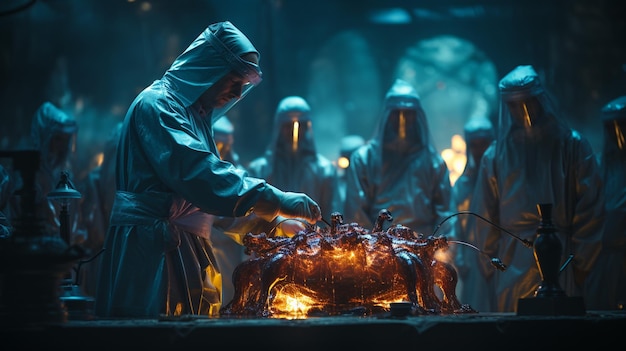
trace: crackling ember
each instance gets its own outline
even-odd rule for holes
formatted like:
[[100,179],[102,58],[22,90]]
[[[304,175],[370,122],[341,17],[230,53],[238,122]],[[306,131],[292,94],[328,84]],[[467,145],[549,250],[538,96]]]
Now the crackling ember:
[[410,315],[476,313],[469,305],[460,303],[456,295],[457,273],[453,266],[436,258],[436,251],[449,248],[446,237],[425,236],[401,225],[393,225],[383,231],[383,222],[392,220],[391,214],[384,210],[380,213],[373,230],[367,230],[355,223],[344,224],[341,214],[333,213],[331,226],[324,228],[316,227],[301,231],[293,237],[269,237],[265,233],[244,235],[244,245],[251,258],[238,266],[233,275],[235,290],[233,299],[220,310],[222,316],[246,316],[295,319],[315,316],[352,315],[373,315],[389,312],[391,302],[406,302],[412,304]]

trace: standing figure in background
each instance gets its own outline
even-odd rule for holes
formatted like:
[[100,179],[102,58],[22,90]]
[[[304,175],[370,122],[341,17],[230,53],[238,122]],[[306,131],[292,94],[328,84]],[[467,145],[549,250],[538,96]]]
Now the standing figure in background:
[[84,245],[89,254],[89,258],[94,258],[83,265],[81,269],[84,274],[81,275],[83,290],[87,295],[94,296],[96,292],[97,276],[100,260],[99,253],[103,248],[106,231],[108,227],[110,215],[116,190],[115,183],[115,162],[117,146],[119,140],[122,123],[121,122],[115,125],[105,142],[100,165],[89,172],[83,188],[89,189],[84,195],[84,204],[81,208],[86,229],[88,233],[88,237]]
[[597,310],[607,310],[624,309],[626,304],[626,96],[622,96],[613,100],[603,107],[601,113],[603,128],[603,148],[599,156],[601,174],[605,184],[605,205],[606,215],[602,241],[602,252],[590,277],[586,295],[586,305],[588,309]]
[[[352,153],[346,179],[346,194],[344,218],[349,222],[357,222],[365,228],[372,228],[379,212],[385,208],[393,214],[393,223],[406,226],[419,233],[431,235],[438,224],[450,215],[451,185],[447,165],[432,145],[426,117],[416,90],[405,81],[397,79],[386,94],[384,102],[384,109],[376,131],[370,140]],[[451,226],[444,228],[455,228]]]
[[[232,300],[234,293],[234,287],[232,277],[233,272],[237,266],[247,258],[244,252],[244,246],[240,244],[224,232],[224,227],[228,228],[229,224],[228,220],[222,217],[212,216],[213,226],[210,232],[209,240],[213,248],[218,268],[222,278],[222,300],[224,304]],[[239,160],[239,156],[234,149],[234,127],[230,120],[226,116],[222,116],[214,123],[213,128],[215,142],[221,159],[225,161],[229,162],[239,169],[244,170]]]
[[247,37],[229,21],[210,24],[173,62],[161,78],[154,81],[140,93],[130,105],[123,122],[116,157],[116,192],[100,264],[94,311],[98,317],[137,318],[156,318],[162,315],[172,316],[191,315],[217,316],[221,305],[221,278],[209,238],[213,216],[246,218],[252,221],[270,223],[281,217],[292,219],[304,229],[304,221],[315,224],[321,217],[319,206],[307,194],[283,192],[262,179],[251,177],[244,171],[221,159],[213,135],[213,124],[261,81],[259,53]]
[[[40,167],[36,175],[35,184],[36,188],[35,209],[37,214],[43,221],[45,228],[45,232],[51,235],[60,235],[60,221],[59,217],[61,206],[54,200],[47,198],[48,193],[54,190],[61,178],[61,172],[67,172],[73,185],[75,184],[73,168],[74,157],[76,150],[76,139],[78,131],[78,123],[73,117],[50,102],[44,102],[38,109],[33,117],[31,128],[30,143],[29,147],[40,152]],[[82,214],[80,210],[84,199],[76,199],[69,205],[70,219],[70,245],[75,244],[81,245],[87,238],[87,234],[81,219]],[[11,200],[9,219],[19,217],[19,198],[14,196]],[[21,180],[17,179],[16,184],[16,189],[21,188]],[[76,190],[82,193],[81,187],[76,184]]]
[[[560,117],[533,66],[523,65],[517,67],[499,81],[501,103],[496,140],[484,153],[470,206],[471,211],[489,220],[522,238],[533,241],[540,221],[537,204],[548,203],[553,205],[552,220],[558,231],[563,247],[562,263],[569,255],[573,254],[573,260],[559,276],[561,287],[568,296],[582,296],[585,280],[595,263],[601,248],[601,237],[605,213],[603,183],[596,158],[587,139],[569,126]],[[476,230],[477,246],[489,256],[500,258],[508,268],[505,272],[496,271],[483,256],[477,258],[482,273],[493,289],[491,312],[516,312],[519,298],[532,297],[539,286],[541,279],[532,250],[512,236],[473,216],[468,221],[467,230]]]
[[336,205],[332,207],[338,212],[343,214],[345,201],[346,187],[346,182],[347,170],[350,166],[350,158],[352,153],[361,146],[365,144],[364,138],[359,135],[348,135],[341,138],[340,153],[339,157],[337,160],[338,192],[336,199]]
[[265,179],[272,184],[287,191],[300,192],[307,194],[320,205],[323,218],[328,219],[334,210],[335,199],[337,188],[337,171],[331,161],[317,152],[313,132],[313,122],[311,118],[311,109],[306,100],[298,96],[289,96],[282,99],[277,107],[274,118],[274,128],[269,143],[264,154],[251,161],[247,168],[250,175]]
[[[464,137],[466,144],[467,161],[463,172],[454,184],[452,190],[452,208],[453,212],[469,211],[473,192],[478,174],[481,158],[485,151],[495,139],[495,131],[492,123],[487,116],[478,115],[470,118],[464,125]],[[459,283],[457,287],[457,294],[460,300],[470,305],[479,311],[483,310],[489,305],[484,294],[477,294],[480,289],[486,285],[478,268],[473,264],[475,260],[471,258],[481,255],[476,251],[463,245],[454,245],[454,264],[459,274]],[[456,239],[475,245],[476,239],[473,232],[467,230],[468,214],[458,215],[457,227],[455,231]]]

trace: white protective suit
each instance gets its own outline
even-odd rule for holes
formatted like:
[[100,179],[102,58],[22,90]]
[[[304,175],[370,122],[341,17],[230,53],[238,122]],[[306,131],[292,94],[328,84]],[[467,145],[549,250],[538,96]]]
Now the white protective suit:
[[604,106],[602,110],[602,119],[604,134],[604,141],[602,150],[599,157],[601,173],[605,184],[605,201],[606,217],[602,240],[603,242],[602,251],[587,284],[586,303],[587,310],[607,310],[624,309],[626,305],[626,96],[622,96],[613,100]]
[[288,96],[280,100],[274,115],[274,128],[268,145],[263,155],[252,160],[246,168],[250,175],[265,179],[271,184],[283,190],[301,192],[308,195],[319,204],[324,218],[329,219],[332,212],[337,211],[334,207],[337,194],[337,170],[330,160],[317,152],[313,132],[313,123],[311,119],[311,108],[305,99],[299,96]]
[[[468,120],[464,126],[464,137],[466,144],[467,161],[463,172],[454,184],[452,190],[452,209],[458,212],[469,210],[482,156],[487,148],[495,139],[495,129],[489,118],[482,116],[474,116]],[[468,304],[478,311],[484,309],[487,303],[484,295],[478,293],[486,284],[480,271],[475,264],[475,258],[481,254],[475,250],[465,245],[456,245],[454,249],[455,255],[454,264],[459,274],[460,288],[456,287],[459,300]],[[470,214],[460,214],[457,219],[456,239],[474,245],[476,244],[475,232],[467,230],[467,224]]]
[[[416,90],[407,82],[397,79],[385,96],[383,111],[378,127],[373,136],[368,142],[353,152],[346,175],[346,197],[344,219],[348,222],[356,222],[365,228],[372,229],[380,210],[385,209],[389,210],[393,217],[393,224],[400,224],[425,235],[431,235],[437,225],[450,215],[451,186],[448,169],[445,162],[432,145],[426,117]],[[439,234],[450,234],[444,228],[453,228],[454,218],[449,227],[443,227]]]
[[[258,64],[242,59],[245,55],[258,52],[246,36],[227,21],[210,25],[172,64],[165,74],[141,92],[132,103],[124,119],[117,151],[116,178],[117,190],[102,256],[95,306],[96,315],[104,317],[151,317],[193,314],[215,316],[221,306],[221,278],[208,240],[212,216],[237,217],[252,216],[271,222],[279,215],[291,218],[303,218],[310,222],[319,217],[319,207],[305,195],[282,192],[261,179],[251,177],[228,162],[221,160],[213,137],[212,123],[260,81],[261,73]],[[247,82],[238,95],[221,108],[206,111],[208,117],[203,117],[191,106],[230,73],[236,73]]]
[[[561,287],[568,296],[582,296],[584,281],[597,258],[601,247],[601,232],[604,219],[604,205],[603,184],[596,159],[588,140],[576,131],[569,128],[556,114],[549,97],[532,66],[518,66],[499,81],[501,100],[496,143],[491,145],[484,153],[470,209],[523,239],[533,242],[540,220],[537,205],[541,203],[553,204],[552,219],[562,243],[562,263],[571,254],[575,255],[573,260],[559,276]],[[532,297],[541,281],[533,250],[512,236],[473,216],[468,223],[469,230],[476,230],[477,246],[489,256],[499,258],[508,268],[504,271],[496,271],[484,257],[478,257],[477,261],[492,290],[485,289],[481,294],[488,294],[493,312],[516,312],[518,299]]]

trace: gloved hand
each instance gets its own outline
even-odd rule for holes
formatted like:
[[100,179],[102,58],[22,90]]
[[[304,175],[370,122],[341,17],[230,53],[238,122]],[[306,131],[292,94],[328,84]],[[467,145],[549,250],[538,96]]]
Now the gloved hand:
[[258,201],[254,206],[253,211],[259,217],[269,222],[274,221],[278,215],[286,218],[301,218],[312,224],[314,224],[321,219],[321,211],[318,204],[305,194],[292,192],[284,192],[269,184],[266,184],[266,187]]

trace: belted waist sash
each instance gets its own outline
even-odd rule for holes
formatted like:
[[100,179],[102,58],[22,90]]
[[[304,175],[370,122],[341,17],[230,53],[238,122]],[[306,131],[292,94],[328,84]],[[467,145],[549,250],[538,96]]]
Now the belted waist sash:
[[201,237],[208,239],[213,218],[210,214],[203,212],[197,207],[186,201],[176,197],[170,193],[152,192],[140,193],[134,193],[123,191],[117,191],[115,197],[110,220],[110,225],[114,226],[143,225],[153,225],[159,222],[167,222],[184,231],[189,232]]

